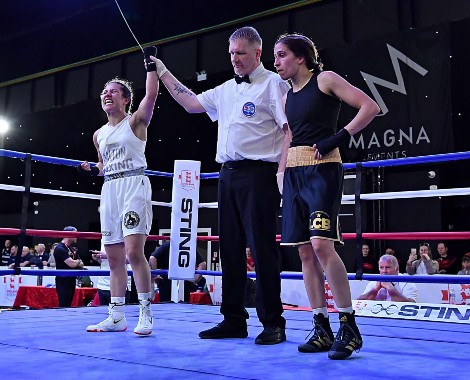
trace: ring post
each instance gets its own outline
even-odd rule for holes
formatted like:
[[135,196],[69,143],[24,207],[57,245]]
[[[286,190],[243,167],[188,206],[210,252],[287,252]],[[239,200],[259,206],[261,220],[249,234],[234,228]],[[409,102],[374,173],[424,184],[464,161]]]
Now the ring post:
[[361,195],[362,179],[362,165],[359,161],[356,165],[356,171],[355,194],[355,213],[356,235],[356,273],[355,280],[362,280],[363,272],[363,262],[362,247],[363,243],[362,228],[362,211],[360,195]]

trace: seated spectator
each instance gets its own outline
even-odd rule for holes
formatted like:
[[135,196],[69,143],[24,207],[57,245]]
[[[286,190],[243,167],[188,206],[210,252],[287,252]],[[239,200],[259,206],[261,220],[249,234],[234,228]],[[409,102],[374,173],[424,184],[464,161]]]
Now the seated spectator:
[[11,241],[9,240],[5,240],[4,247],[2,250],[1,257],[1,265],[8,265],[8,263],[11,253]]
[[412,251],[407,262],[406,270],[408,274],[412,275],[416,274],[423,275],[429,274],[427,275],[437,274],[439,269],[439,265],[437,261],[432,260],[432,253],[428,243],[421,243],[419,246],[419,253],[420,257],[418,260],[415,250]]
[[[386,282],[370,281],[362,295],[358,296],[358,300],[378,300],[400,302],[417,302],[418,292],[416,285],[414,283],[402,282]],[[386,255],[381,256],[378,263],[380,275],[399,275],[399,266],[396,257],[392,255],[384,254]]]
[[18,247],[17,245],[13,245],[11,248],[10,255],[7,264],[8,268],[10,268],[12,264],[14,265],[16,258]]
[[246,255],[247,267],[247,271],[255,271],[255,265],[254,260],[251,254],[251,249],[247,245],[246,250]]
[[30,260],[30,263],[31,267],[35,266],[42,269],[45,266],[47,266],[47,261],[49,258],[49,254],[45,252],[45,245],[41,243],[39,243],[36,248],[36,251],[33,256]]
[[[26,246],[23,246],[20,263],[20,267],[23,267],[30,266],[30,261],[33,257],[33,256],[30,252],[30,248]],[[10,269],[14,268],[15,264],[16,256],[15,258],[9,266],[8,268]]]
[[[362,268],[362,272],[368,274],[374,274],[378,273],[376,265],[376,258],[370,252],[370,248],[368,244],[364,243],[362,246],[362,261],[363,259]],[[354,272],[358,271],[357,270],[357,265],[355,265],[354,268]]]
[[[166,241],[152,253],[149,259],[149,265],[152,270],[159,269],[169,269],[170,242]],[[159,291],[160,302],[171,302],[171,280],[169,280],[167,275],[158,275],[152,278],[152,280],[157,282]],[[194,281],[184,281],[184,301],[189,303],[190,293],[195,291],[204,289],[207,280],[200,274],[195,274]],[[196,250],[196,270],[205,270],[207,266],[206,262],[200,254]]]
[[470,256],[468,256],[464,255],[462,258],[462,270],[461,270],[456,274],[461,275],[470,275]]
[[[245,296],[244,307],[254,307],[256,306],[255,302],[256,298],[256,281],[248,277],[246,286],[245,291]],[[255,272],[255,264],[253,256],[251,254],[251,249],[247,245],[246,250],[247,272]]]
[[439,274],[456,274],[458,270],[457,266],[458,262],[457,258],[449,254],[448,253],[448,246],[443,242],[439,242],[437,246],[437,250],[440,257],[436,259],[439,265]]
[[385,251],[385,254],[391,255],[395,257],[396,257],[397,260],[399,265],[399,272],[402,273],[406,272],[406,264],[402,259],[398,257],[397,253],[392,247],[388,247]]
[[36,248],[37,256],[40,260],[42,265],[39,266],[43,266],[41,267],[47,266],[48,262],[50,256],[48,252],[46,252],[46,248],[44,244],[40,243],[39,243]]

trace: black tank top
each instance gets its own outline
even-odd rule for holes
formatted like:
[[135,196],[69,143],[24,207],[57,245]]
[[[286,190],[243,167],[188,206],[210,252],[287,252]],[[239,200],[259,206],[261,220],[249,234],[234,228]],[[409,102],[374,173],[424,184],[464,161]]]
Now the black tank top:
[[327,95],[318,88],[317,75],[313,75],[307,84],[299,91],[294,93],[291,88],[287,95],[285,110],[288,120],[289,126],[292,132],[292,138],[291,147],[302,146],[311,146],[322,139],[331,136],[335,133],[341,104],[340,100],[332,96]]

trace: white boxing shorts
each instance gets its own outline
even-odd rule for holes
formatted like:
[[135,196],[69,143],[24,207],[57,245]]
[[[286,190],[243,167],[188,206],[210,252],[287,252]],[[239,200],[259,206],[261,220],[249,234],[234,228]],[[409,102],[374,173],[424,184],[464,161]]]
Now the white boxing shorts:
[[149,235],[153,217],[151,201],[152,192],[150,182],[147,176],[143,175],[136,175],[108,180],[104,182],[101,193],[100,212],[100,216],[102,239],[104,245],[116,244],[124,242],[124,237],[131,235],[140,234]]

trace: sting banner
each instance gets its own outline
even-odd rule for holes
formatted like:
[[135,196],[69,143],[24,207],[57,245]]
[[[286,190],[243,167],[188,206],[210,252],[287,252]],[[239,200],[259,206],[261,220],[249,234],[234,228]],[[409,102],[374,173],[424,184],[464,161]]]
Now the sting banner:
[[175,160],[172,195],[171,233],[170,246],[169,279],[190,280],[194,279],[196,263],[196,251],[198,218],[200,175],[200,169],[201,163],[198,161]]

